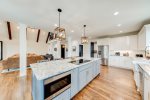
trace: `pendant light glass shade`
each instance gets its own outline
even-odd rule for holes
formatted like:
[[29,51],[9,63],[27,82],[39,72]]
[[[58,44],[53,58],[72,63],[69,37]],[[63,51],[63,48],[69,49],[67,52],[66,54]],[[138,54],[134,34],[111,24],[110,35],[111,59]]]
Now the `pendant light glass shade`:
[[66,33],[64,28],[57,27],[56,29],[55,27],[54,33],[56,34],[56,38],[60,40],[61,40],[61,41],[66,39]]
[[88,42],[88,37],[81,37],[81,43],[83,44],[87,44]]
[[62,41],[62,40],[66,40],[66,34],[65,29],[60,27],[60,12],[62,12],[62,10],[60,9],[58,9],[59,15],[59,26],[54,29],[54,33],[56,34],[56,38]]
[[84,25],[84,33],[82,37],[81,38],[81,43],[83,44],[87,44],[88,42],[88,37],[85,36],[85,29],[86,25]]

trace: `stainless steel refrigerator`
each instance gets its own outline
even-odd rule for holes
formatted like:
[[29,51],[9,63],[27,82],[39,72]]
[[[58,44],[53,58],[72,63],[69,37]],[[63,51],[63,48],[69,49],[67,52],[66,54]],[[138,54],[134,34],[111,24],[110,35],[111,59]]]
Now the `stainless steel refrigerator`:
[[109,53],[109,46],[107,45],[99,45],[98,48],[98,57],[102,59],[101,60],[102,65],[106,65],[107,66],[108,65]]

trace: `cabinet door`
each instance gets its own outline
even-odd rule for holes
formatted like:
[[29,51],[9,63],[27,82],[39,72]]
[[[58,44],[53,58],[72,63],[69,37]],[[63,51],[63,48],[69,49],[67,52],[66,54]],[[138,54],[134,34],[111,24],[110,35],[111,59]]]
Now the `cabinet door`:
[[68,89],[53,99],[54,100],[70,100],[71,99],[70,94],[70,89]]
[[138,34],[138,49],[140,50],[144,50],[146,46],[146,31],[144,26]]
[[137,46],[138,48],[138,40],[136,39],[138,39],[137,35],[131,35],[129,38],[129,50],[138,50]]
[[79,90],[81,90],[87,83],[86,75],[87,71],[87,69],[84,70],[79,72]]
[[144,77],[144,100],[150,100],[150,78],[145,72]]
[[87,83],[86,81],[87,85],[92,79],[93,74],[92,73],[93,71],[92,66],[88,68],[86,72],[86,76],[87,80],[86,79]]
[[76,95],[79,89],[77,88],[79,88],[78,85],[78,68],[74,69],[73,69],[71,73],[71,98],[75,95]]
[[94,74],[92,75],[94,79],[96,76],[96,65],[94,61],[91,66],[93,71],[92,73]]
[[96,77],[100,72],[100,61],[96,61]]

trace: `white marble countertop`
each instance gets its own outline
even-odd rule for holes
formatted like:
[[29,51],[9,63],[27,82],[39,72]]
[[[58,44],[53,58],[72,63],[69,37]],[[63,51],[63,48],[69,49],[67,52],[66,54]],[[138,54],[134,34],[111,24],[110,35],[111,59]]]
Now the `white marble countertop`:
[[[91,60],[90,62],[82,63],[84,64],[76,65],[68,62],[72,60],[70,59],[59,60],[46,62],[32,64],[30,65],[34,75],[36,76],[37,80],[42,80],[47,78],[52,77],[54,76],[68,71],[81,66],[85,64],[87,64],[93,61],[98,60],[100,59],[98,58],[84,58],[87,60]],[[76,58],[79,59],[81,58]]]
[[133,61],[133,64],[138,64],[144,71],[145,72],[150,76],[150,61],[148,60],[142,59],[144,60],[137,60]]

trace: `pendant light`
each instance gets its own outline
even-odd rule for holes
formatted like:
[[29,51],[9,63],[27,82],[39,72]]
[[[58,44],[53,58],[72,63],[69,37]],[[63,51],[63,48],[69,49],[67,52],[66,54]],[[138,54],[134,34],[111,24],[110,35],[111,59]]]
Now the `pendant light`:
[[60,27],[60,14],[62,11],[63,10],[59,8],[58,10],[59,16],[59,26],[54,29],[54,33],[55,33],[57,39],[61,40],[61,41],[66,39],[66,34],[65,29]]
[[85,31],[86,25],[82,26],[84,27],[84,33],[82,37],[81,38],[81,43],[84,44],[88,43],[88,37],[85,36]]

